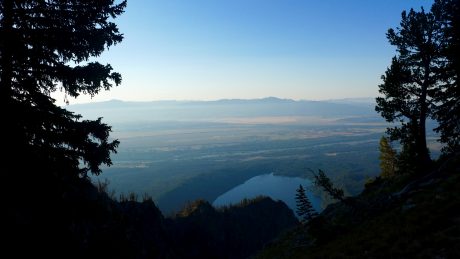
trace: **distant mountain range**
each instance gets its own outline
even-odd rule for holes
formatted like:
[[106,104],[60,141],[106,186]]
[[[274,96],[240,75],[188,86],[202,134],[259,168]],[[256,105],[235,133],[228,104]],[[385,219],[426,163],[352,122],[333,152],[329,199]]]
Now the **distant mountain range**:
[[377,115],[374,109],[375,104],[373,98],[363,98],[320,101],[282,99],[273,97],[258,99],[225,99],[214,101],[160,101],[138,102],[114,100],[95,103],[68,105],[66,108],[70,110],[81,114],[86,118],[91,118],[104,117],[106,122],[112,122],[157,121],[192,121],[196,120],[205,121],[211,121],[226,118],[276,117],[283,116],[309,116],[329,118],[358,117],[372,117]]

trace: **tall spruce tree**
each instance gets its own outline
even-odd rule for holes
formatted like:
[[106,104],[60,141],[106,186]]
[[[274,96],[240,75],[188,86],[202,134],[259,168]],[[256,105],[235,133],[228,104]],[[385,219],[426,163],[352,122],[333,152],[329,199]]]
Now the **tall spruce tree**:
[[376,110],[389,122],[397,122],[401,125],[387,130],[392,140],[400,140],[402,144],[410,150],[414,150],[416,158],[421,166],[427,165],[431,162],[426,140],[426,119],[435,117],[436,103],[434,99],[440,79],[440,69],[443,64],[444,60],[440,52],[443,43],[441,26],[436,21],[435,16],[431,13],[426,13],[423,8],[418,12],[412,9],[407,13],[403,11],[401,20],[400,27],[388,30],[387,37],[391,45],[395,46],[398,54],[393,58],[390,66],[382,77],[384,83],[379,86],[379,91],[383,96],[376,99],[377,103]]
[[299,185],[299,187],[296,191],[296,198],[295,196],[296,202],[296,207],[297,207],[296,211],[300,218],[302,223],[305,223],[309,221],[315,217],[318,216],[317,212],[315,211],[310,201],[306,195],[305,190],[302,185]]
[[87,176],[88,171],[98,175],[102,164],[111,165],[110,153],[115,151],[119,141],[108,139],[111,127],[101,122],[100,118],[96,120],[82,120],[80,116],[56,105],[55,100],[50,97],[50,93],[60,89],[65,92],[66,96],[77,97],[83,93],[93,96],[103,89],[107,90],[121,82],[120,74],[113,72],[109,64],[105,65],[88,60],[92,57],[97,57],[107,48],[120,42],[123,37],[112,20],[121,14],[126,5],[126,1],[114,5],[114,0],[69,0],[65,1],[55,0],[1,0],[0,5],[0,94],[2,125],[6,138],[3,145],[9,154],[2,158],[13,167],[7,170],[10,175],[17,171],[31,170],[23,165],[34,163],[44,166],[41,171],[61,178],[74,179]]
[[[100,120],[82,120],[81,116],[58,106],[49,94],[61,88],[69,97],[77,97],[81,94],[95,95],[102,89],[108,89],[121,83],[121,75],[113,72],[111,66],[98,63],[90,58],[98,56],[107,48],[122,41],[123,37],[112,20],[123,12],[126,5],[125,0],[115,5],[113,0],[0,0],[0,94],[2,129],[2,144],[0,193],[6,198],[1,208],[6,219],[1,222],[2,233],[7,237],[6,253],[14,257],[29,257],[28,253],[33,252],[34,256],[45,255],[53,258],[70,257],[74,258],[97,257],[104,251],[109,257],[114,248],[108,245],[112,239],[125,240],[121,233],[114,237],[98,236],[108,227],[109,209],[99,203],[97,191],[86,176],[89,172],[100,174],[102,164],[111,165],[110,153],[116,150],[119,141],[108,138],[111,128]],[[61,254],[60,250],[68,251]]]

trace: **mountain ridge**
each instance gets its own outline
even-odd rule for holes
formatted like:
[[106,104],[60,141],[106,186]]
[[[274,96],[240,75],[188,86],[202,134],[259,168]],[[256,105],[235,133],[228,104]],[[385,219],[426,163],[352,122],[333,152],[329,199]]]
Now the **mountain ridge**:
[[225,99],[213,101],[159,101],[137,102],[114,100],[109,101],[92,103],[71,105],[67,106],[69,110],[83,115],[84,118],[94,118],[103,117],[109,124],[122,122],[145,121],[197,121],[202,120],[215,121],[224,118],[239,117],[280,117],[291,116],[314,117],[336,118],[351,117],[377,117],[377,113],[374,110],[374,104],[368,103],[356,103],[340,100],[334,101],[330,100],[326,101],[296,100],[273,97],[258,99]]
[[177,100],[173,99],[157,100],[148,100],[138,101],[115,99],[106,100],[102,101],[79,103],[64,105],[62,106],[64,107],[85,106],[94,104],[98,105],[103,104],[156,104],[173,103],[177,104],[184,103],[182,104],[199,103],[238,103],[247,102],[245,103],[254,102],[281,102],[288,103],[311,102],[333,103],[352,104],[375,104],[375,98],[371,97],[344,98],[336,99],[313,100],[307,99],[300,99],[296,100],[291,98],[283,98],[272,96],[266,96],[268,97],[256,98],[225,98],[213,100]]

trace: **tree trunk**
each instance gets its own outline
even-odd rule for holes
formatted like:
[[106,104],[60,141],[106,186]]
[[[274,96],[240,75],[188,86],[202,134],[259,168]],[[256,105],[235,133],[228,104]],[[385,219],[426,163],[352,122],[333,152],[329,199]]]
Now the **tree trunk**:
[[424,79],[423,83],[421,87],[420,106],[420,110],[418,130],[416,139],[416,143],[417,155],[422,169],[427,169],[431,163],[431,159],[428,151],[426,137],[426,121],[428,109],[427,98],[427,92],[429,84],[430,72],[430,59],[426,59],[424,63]]

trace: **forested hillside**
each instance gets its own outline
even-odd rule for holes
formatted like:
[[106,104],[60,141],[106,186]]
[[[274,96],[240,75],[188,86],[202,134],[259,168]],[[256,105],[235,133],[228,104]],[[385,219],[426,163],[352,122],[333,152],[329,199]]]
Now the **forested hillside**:
[[[388,42],[397,50],[382,78],[375,109],[389,124],[380,143],[380,175],[368,179],[363,192],[356,196],[349,196],[319,168],[305,170],[329,198],[336,201],[319,214],[313,212],[306,195],[299,195],[298,200],[304,204],[301,223],[284,203],[265,197],[244,200],[234,206],[215,208],[206,200],[193,201],[176,214],[165,218],[149,195],[140,198],[133,193],[116,198],[108,192],[105,184],[94,185],[89,176],[99,176],[103,169],[112,165],[112,157],[121,142],[111,136],[112,127],[99,118],[85,118],[58,105],[50,94],[60,90],[67,100],[85,94],[92,96],[121,84],[123,77],[109,65],[96,61],[105,50],[121,42],[125,36],[114,23],[127,7],[127,1],[101,0],[95,1],[77,0],[57,1],[1,0],[0,5],[0,96],[3,140],[0,161],[1,175],[2,219],[0,225],[2,240],[0,252],[3,258],[244,258],[252,256],[263,258],[460,258],[460,249],[460,84],[460,0],[435,0],[430,9],[402,11],[400,26],[387,31]],[[442,149],[439,158],[432,159],[427,141],[427,122],[431,120],[436,122],[435,131]],[[291,101],[269,98],[258,101],[276,105]],[[326,110],[329,115],[342,114],[339,110]],[[260,114],[256,103],[251,112]],[[350,106],[334,103],[336,109]],[[188,193],[186,188],[180,192],[181,198]],[[279,109],[281,115],[293,112]],[[239,100],[243,108],[248,102]],[[278,164],[272,157],[269,163]],[[295,109],[300,102],[292,102]]]
[[458,156],[439,163],[432,172],[422,176],[408,176],[396,178],[389,180],[379,179],[367,185],[362,194],[347,200],[353,203],[354,208],[339,202],[331,205],[316,218],[306,224],[284,235],[259,254],[256,258],[409,258],[458,258],[460,254],[459,246],[460,234],[459,222],[460,214],[457,208],[460,206],[460,181],[459,177],[460,169],[460,160]]
[[[390,124],[386,135],[380,140],[380,176],[368,180],[362,193],[354,197],[343,198],[343,191],[334,187],[324,174],[316,176],[317,184],[327,191],[338,202],[329,206],[322,213],[283,237],[259,254],[259,258],[456,258],[460,256],[459,200],[460,181],[459,109],[460,41],[460,2],[455,0],[449,1],[437,0],[430,9],[402,11],[400,27],[389,29],[387,35],[390,44],[396,47],[397,53],[382,78],[384,82],[378,87],[382,96],[378,96],[376,109]],[[440,141],[443,145],[441,158],[431,160],[426,141],[426,121],[429,117],[435,119],[439,125],[435,130],[440,134]],[[391,141],[398,141],[402,148],[399,152],[392,148]]]

